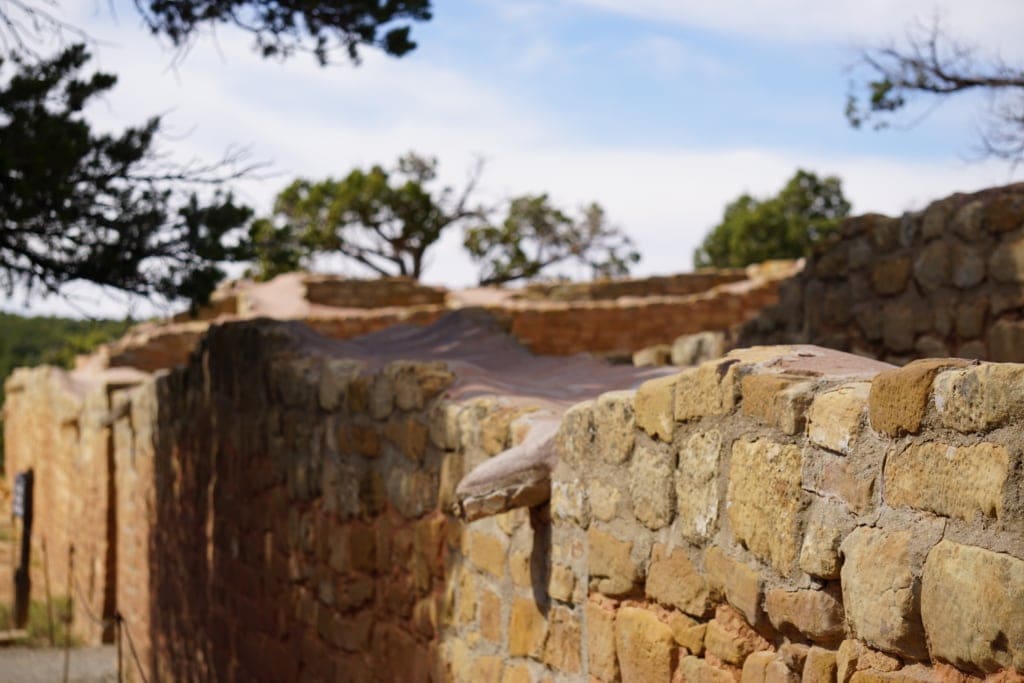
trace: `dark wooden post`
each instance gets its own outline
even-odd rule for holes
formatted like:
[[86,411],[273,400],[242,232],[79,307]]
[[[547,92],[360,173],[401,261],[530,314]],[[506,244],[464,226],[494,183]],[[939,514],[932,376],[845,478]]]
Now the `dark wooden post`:
[[14,616],[15,628],[25,628],[28,621],[31,583],[30,578],[30,560],[31,532],[33,516],[33,484],[34,478],[33,469],[16,475],[13,503],[14,507],[14,516],[22,518],[21,541],[21,549],[19,563],[14,575]]

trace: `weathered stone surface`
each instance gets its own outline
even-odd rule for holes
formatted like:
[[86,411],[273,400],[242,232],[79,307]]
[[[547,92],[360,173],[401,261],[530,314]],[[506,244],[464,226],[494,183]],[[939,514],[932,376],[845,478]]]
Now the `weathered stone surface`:
[[871,384],[867,382],[856,382],[842,385],[830,391],[823,392],[815,397],[808,413],[807,437],[812,443],[835,452],[848,455],[852,452],[861,428],[862,419],[866,411]]
[[906,301],[902,299],[885,302],[882,309],[881,336],[886,348],[890,351],[897,353],[909,352],[913,349],[915,340],[914,317],[914,308]]
[[949,245],[942,241],[934,241],[921,249],[914,261],[913,270],[915,278],[922,290],[926,292],[930,292],[943,286],[950,281],[951,262]]
[[775,659],[766,666],[765,673],[765,683],[799,683],[800,677],[798,673],[793,671],[782,661]]
[[999,282],[1007,283],[1024,282],[1024,238],[1019,238],[1002,244],[994,250],[989,260],[989,273],[992,278]]
[[737,440],[733,447],[727,498],[728,517],[735,537],[756,555],[769,562],[781,573],[788,573],[799,551],[800,512],[806,503],[801,486],[801,451],[795,446],[775,443],[763,438],[753,441]]
[[788,434],[795,434],[803,430],[806,411],[813,397],[813,383],[805,377],[781,374],[750,374],[741,379],[742,413],[755,418],[769,426],[776,427]]
[[1024,417],[1024,365],[986,363],[978,366],[944,372],[938,375],[934,382],[934,395],[935,407],[944,426],[966,433],[987,431]]
[[516,598],[512,601],[508,630],[508,652],[510,656],[526,656],[541,659],[548,634],[547,622],[534,600],[526,598]]
[[467,555],[472,564],[496,577],[503,577],[505,573],[505,562],[507,550],[507,543],[496,537],[480,531],[470,531],[467,536]]
[[1024,226],[1024,195],[1019,192],[1007,192],[999,195],[989,200],[985,208],[985,226],[988,231],[998,234],[1014,231]]
[[648,528],[659,529],[671,522],[675,508],[675,490],[673,478],[676,462],[676,455],[671,449],[661,446],[651,447],[637,443],[630,469],[631,482],[630,493],[635,517]]
[[962,289],[968,289],[981,283],[986,275],[986,263],[980,251],[976,248],[959,245],[955,245],[951,252],[952,276],[953,284]]
[[418,362],[400,361],[389,365],[388,369],[395,387],[395,402],[399,409],[406,410],[421,410],[427,401],[439,394],[453,382],[455,377],[443,362]]
[[801,570],[811,575],[826,579],[836,579],[840,577],[841,561],[839,555],[839,548],[844,537],[853,527],[852,518],[837,506],[821,504],[813,508],[808,520],[800,555],[799,565]]
[[901,452],[891,452],[886,459],[885,472],[885,499],[890,505],[911,507],[970,521],[977,515],[992,518],[1001,518],[1004,510],[1004,489],[1012,467],[1009,453],[1003,446],[987,443],[959,447],[940,442],[912,444]]
[[551,608],[549,615],[549,633],[544,654],[544,662],[557,671],[572,674],[581,671],[581,633],[580,624],[572,610],[561,606]]
[[809,649],[803,668],[802,683],[835,683],[837,673],[836,652],[815,646]]
[[489,589],[484,588],[480,590],[478,598],[478,616],[481,635],[488,640],[498,643],[501,639],[502,611],[502,602],[498,595]]
[[563,602],[571,602],[572,600],[576,582],[575,575],[570,567],[557,563],[552,565],[551,570],[548,587],[548,593],[550,597]]
[[933,358],[943,358],[951,356],[949,347],[943,339],[933,335],[921,335],[915,342],[914,348],[918,355],[922,357]]
[[699,617],[708,613],[710,608],[710,592],[705,580],[688,558],[684,550],[680,548],[670,551],[662,545],[654,545],[651,563],[649,567],[645,590],[647,597],[668,606],[674,607],[688,614]]
[[586,463],[586,459],[593,451],[595,429],[593,418],[595,402],[591,400],[578,403],[570,407],[563,415],[556,437],[556,447],[562,462],[577,467]]
[[841,547],[846,558],[841,572],[844,603],[848,622],[854,634],[873,647],[913,658],[922,658],[926,656],[923,627],[921,623],[919,599],[920,582],[917,576],[921,561],[914,550],[914,538],[912,533],[904,531],[887,532],[862,526],[849,535]]
[[720,357],[725,353],[725,336],[722,332],[712,331],[707,331],[679,337],[674,340],[671,349],[671,364],[682,367],[691,366]]
[[637,367],[662,366],[670,364],[671,358],[671,346],[667,344],[658,344],[653,346],[644,348],[634,352],[632,356],[632,364]]
[[963,669],[992,673],[1007,668],[1024,669],[1024,561],[1005,554],[943,540],[931,550],[926,561],[922,581],[921,604],[922,616],[932,655]]
[[611,521],[619,514],[622,495],[618,489],[598,479],[587,482],[588,499],[593,517],[602,521]]
[[633,407],[634,392],[621,391],[603,394],[596,400],[593,409],[594,446],[600,458],[606,462],[615,464],[625,461],[632,451],[634,442],[635,419]]
[[705,638],[705,650],[726,663],[742,668],[745,660],[751,653],[770,649],[770,644],[745,622],[742,616],[732,608],[727,606],[719,606],[713,619],[708,623]]
[[711,361],[685,371],[678,376],[677,388],[674,401],[674,415],[676,420],[687,421],[707,416],[723,415],[732,411],[736,404],[737,392],[735,367],[737,363],[736,359],[727,357],[722,359]]
[[751,653],[745,660],[742,668],[741,683],[764,683],[768,666],[776,661],[776,653],[769,651]]
[[702,655],[706,629],[706,624],[698,622],[692,618],[678,612],[670,612],[667,622],[672,630],[676,643],[685,648],[689,654],[698,656]]
[[957,349],[957,356],[966,359],[984,359],[988,357],[987,345],[983,340],[972,340],[959,345]]
[[989,352],[988,356],[990,360],[998,362],[1017,362],[1024,361],[1024,323],[1015,320],[1001,319],[989,328],[987,342]]
[[550,507],[553,517],[557,520],[571,523],[582,528],[588,528],[590,521],[590,513],[588,497],[583,482],[575,478],[556,476],[550,486]]
[[788,591],[783,589],[775,589],[767,592],[765,599],[765,611],[774,627],[783,632],[794,630],[803,636],[817,643],[836,644],[841,640],[844,633],[844,612],[842,604],[831,595],[823,591],[813,590]]
[[651,436],[669,443],[673,437],[675,422],[673,411],[674,399],[677,376],[671,376],[647,381],[641,385],[634,396],[634,405],[636,424]]
[[959,359],[926,359],[913,362],[902,368],[881,372],[872,381],[868,404],[871,427],[891,437],[905,432],[916,433],[920,428],[927,406],[933,380],[940,370],[965,366],[969,362]]
[[632,542],[619,540],[609,533],[590,527],[587,537],[589,552],[589,573],[592,587],[602,593],[613,597],[625,595],[631,592],[642,577],[639,569],[631,557]]
[[693,656],[686,656],[681,659],[678,668],[678,679],[688,682],[701,683],[736,683],[736,678],[733,671],[727,670],[723,667],[715,666],[706,660]]
[[718,518],[719,493],[718,484],[718,472],[722,449],[722,436],[718,430],[711,429],[691,435],[680,449],[678,464],[675,474],[676,507],[677,527],[684,538],[696,543],[706,540],[714,532]]
[[372,417],[377,420],[382,420],[388,417],[391,413],[394,407],[394,387],[391,378],[384,372],[379,372],[373,379],[370,387],[368,408]]
[[616,655],[614,622],[616,615],[614,606],[602,600],[591,598],[587,603],[585,608],[588,666],[590,674],[603,681],[613,681],[618,679],[619,671]]
[[503,675],[501,679],[501,683],[533,683],[533,678],[528,666],[524,665],[516,665],[512,666],[507,666],[504,671]]
[[728,557],[718,546],[713,546],[705,552],[704,568],[708,583],[716,595],[726,598],[730,604],[741,612],[749,624],[757,623],[760,613],[761,591],[761,580],[757,571],[743,563]]
[[891,295],[900,293],[905,289],[911,272],[911,264],[908,256],[896,256],[877,261],[872,269],[871,276],[872,285],[875,292],[881,295]]
[[954,232],[960,236],[968,240],[972,240],[977,239],[981,235],[986,205],[984,201],[977,199],[963,205],[953,216],[952,227]]
[[614,623],[616,650],[623,681],[667,681],[671,679],[674,656],[676,647],[670,627],[661,621],[649,611],[633,607],[622,607],[618,612]]

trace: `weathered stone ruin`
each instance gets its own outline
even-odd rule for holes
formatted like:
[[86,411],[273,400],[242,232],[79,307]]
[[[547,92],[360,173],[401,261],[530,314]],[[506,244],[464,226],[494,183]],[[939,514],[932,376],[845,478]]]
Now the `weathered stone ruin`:
[[[101,620],[122,613],[150,681],[602,681],[779,682],[1024,681],[1024,365],[947,357],[903,362],[930,349],[921,339],[935,336],[951,352],[974,340],[990,355],[1024,311],[1024,299],[992,305],[1019,287],[1007,264],[1024,232],[1024,187],[939,201],[954,218],[934,223],[934,205],[917,217],[851,219],[842,239],[813,256],[802,273],[782,283],[778,307],[769,309],[778,280],[754,273],[704,274],[709,292],[684,291],[688,278],[667,279],[648,297],[634,284],[534,288],[515,297],[466,292],[407,307],[363,308],[329,306],[258,284],[223,292],[212,322],[182,322],[138,331],[68,373],[52,368],[19,369],[6,385],[7,473],[35,468],[38,535],[47,542],[51,586],[74,586],[76,632],[92,643],[111,637]],[[619,357],[702,330],[725,331],[750,319],[740,340],[758,333],[781,345],[740,348],[692,367],[634,367],[574,354],[586,350]],[[900,308],[944,301],[947,312],[986,299],[980,330],[918,324]],[[967,288],[954,258],[933,290],[921,257],[921,253],[973,248],[984,275]],[[851,266],[852,245],[894,225],[925,242],[895,237],[894,256]],[[902,258],[908,264],[902,288],[874,286],[871,274]],[[871,337],[859,321],[872,306],[882,315],[881,337]],[[893,347],[889,306],[913,335]],[[841,328],[856,356],[820,346]],[[845,292],[849,327],[835,320],[838,292]],[[822,265],[836,249],[847,255],[833,271]],[[307,287],[297,275],[284,283],[296,293]],[[72,542],[76,550],[70,578],[65,560]],[[965,211],[977,225],[962,236]],[[318,301],[349,301],[320,291]]]

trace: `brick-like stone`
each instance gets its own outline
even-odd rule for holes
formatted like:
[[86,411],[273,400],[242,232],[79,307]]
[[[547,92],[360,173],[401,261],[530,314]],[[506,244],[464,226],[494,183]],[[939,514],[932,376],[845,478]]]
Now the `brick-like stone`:
[[738,440],[733,445],[727,500],[728,517],[735,537],[757,556],[769,562],[781,573],[788,573],[799,552],[800,513],[805,503],[805,496],[801,486],[801,450],[795,446],[776,443],[763,438],[754,441]]
[[814,646],[809,649],[804,665],[801,679],[802,683],[835,683],[837,674],[836,653],[830,650]]
[[919,251],[914,261],[913,268],[914,276],[921,289],[926,292],[931,292],[945,285],[950,281],[951,269],[951,258],[949,245],[943,241],[933,241]]
[[572,406],[563,414],[556,437],[556,446],[560,455],[561,461],[575,467],[584,465],[593,452],[595,433],[594,417],[593,415],[595,402],[592,400],[579,403]]
[[395,390],[395,403],[401,410],[421,410],[429,399],[433,398],[449,386],[455,379],[454,375],[443,362],[418,362],[400,361],[389,365],[388,370],[391,375]]
[[826,579],[839,579],[841,562],[839,555],[839,549],[843,539],[853,526],[851,517],[836,506],[819,506],[814,508],[808,521],[801,550],[799,562],[800,569],[810,575]]
[[740,363],[737,359],[728,357],[707,362],[699,366],[684,371],[678,378],[674,407],[675,420],[688,421],[703,417],[729,414],[735,407],[738,393],[736,366]]
[[603,394],[595,401],[593,409],[594,446],[600,458],[606,462],[614,464],[624,462],[630,455],[633,449],[636,422],[633,405],[634,391],[619,391]]
[[716,666],[705,660],[692,655],[681,658],[678,669],[678,679],[672,679],[696,683],[737,683],[733,670],[727,670],[723,667]]
[[533,679],[528,666],[520,664],[519,665],[507,666],[504,671],[503,675],[501,679],[501,683],[533,683]]
[[505,574],[505,562],[507,551],[506,542],[496,537],[480,531],[470,531],[467,538],[467,555],[472,564],[496,577],[502,578]]
[[922,580],[921,605],[922,617],[933,657],[952,663],[959,668],[990,673],[1009,668],[1024,670],[1024,561],[1005,554],[943,540],[930,551],[925,565]]
[[581,671],[581,631],[580,624],[573,610],[560,606],[554,606],[549,613],[549,633],[544,654],[544,662],[557,671],[571,674]]
[[768,666],[776,660],[776,652],[763,651],[750,654],[745,660],[742,668],[741,683],[764,683]]
[[891,506],[905,506],[971,521],[977,515],[990,518],[1001,518],[1004,512],[1004,489],[1012,467],[1010,455],[1004,446],[990,443],[982,443],[966,446],[957,446],[940,442],[928,442],[911,445],[901,452],[891,452],[886,459],[885,472],[885,499]]
[[710,537],[717,525],[719,501],[718,472],[722,449],[722,436],[718,430],[711,429],[691,435],[680,449],[675,479],[677,526],[683,537],[692,542],[699,543]]
[[849,455],[855,446],[861,429],[862,419],[866,411],[871,384],[867,382],[856,382],[842,385],[830,391],[822,393],[815,397],[809,409],[807,435],[809,440],[816,445],[838,453]]
[[394,385],[387,373],[382,371],[375,375],[370,386],[368,400],[368,406],[370,414],[376,420],[386,419],[394,409]]
[[744,615],[748,623],[757,623],[760,615],[761,593],[761,578],[757,571],[744,563],[729,557],[718,546],[713,546],[705,551],[704,568],[709,586],[718,595],[724,598]]
[[591,598],[587,603],[585,608],[588,666],[590,674],[602,681],[616,681],[619,675],[618,663],[615,651],[615,631],[614,626],[616,614],[614,607],[609,602]]
[[933,381],[938,371],[966,366],[970,362],[958,359],[925,359],[912,362],[904,367],[879,373],[872,381],[868,402],[871,427],[889,436],[896,436],[903,433],[916,433],[920,429],[927,407]]
[[727,606],[719,606],[713,619],[707,625],[704,645],[707,652],[732,666],[742,667],[746,658],[752,653],[770,649],[770,644],[753,629],[738,612]]
[[988,360],[999,362],[1017,362],[1024,361],[1024,322],[1008,319],[1001,319],[990,326],[987,336],[988,354]]
[[576,580],[572,568],[562,564],[554,563],[551,567],[548,588],[548,593],[550,597],[563,602],[572,602]]
[[631,483],[630,492],[634,514],[639,521],[649,528],[654,529],[662,528],[671,522],[675,509],[675,489],[673,483],[676,456],[671,450],[663,446],[651,447],[637,443],[630,468]]
[[638,567],[631,557],[633,542],[620,540],[609,533],[590,527],[587,538],[588,543],[589,573],[592,587],[603,594],[615,597],[630,594],[642,577]]
[[780,374],[750,374],[741,379],[742,402],[741,407],[743,414],[756,418],[765,424],[779,429],[787,434],[795,434],[803,430],[806,411],[811,402],[813,383],[805,377]]
[[636,424],[648,434],[665,442],[671,442],[674,432],[675,421],[673,410],[677,377],[671,376],[646,381],[637,389],[634,399],[634,407]]
[[667,682],[671,679],[676,651],[676,647],[671,628],[647,610],[629,606],[619,609],[614,626],[616,650],[623,681],[636,681]]
[[480,590],[478,597],[478,616],[480,627],[480,631],[483,637],[493,642],[500,642],[502,629],[502,602],[498,595],[489,589],[484,588]]
[[548,626],[547,621],[534,600],[527,598],[517,598],[513,600],[511,607],[508,630],[508,655],[513,656],[528,656],[539,660],[543,656],[545,644],[548,637]]
[[501,680],[504,664],[503,657],[492,655],[482,655],[476,657],[472,662],[470,666],[471,676],[470,680],[477,681],[497,681]]
[[906,531],[887,532],[862,526],[849,535],[841,547],[846,558],[841,573],[844,604],[849,625],[856,636],[870,645],[885,651],[913,658],[924,658],[927,653],[921,621],[919,600],[920,584],[918,573],[922,558],[915,554],[915,535]]
[[622,499],[622,495],[617,488],[598,479],[592,479],[587,485],[588,499],[591,513],[595,519],[607,522],[615,518],[620,512]]
[[882,295],[892,295],[900,293],[905,289],[911,273],[911,264],[908,256],[898,256],[883,259],[876,262],[871,272],[871,278],[872,286],[875,292]]
[[934,403],[943,426],[965,433],[988,431],[1024,417],[1024,365],[992,363],[985,363],[978,366],[944,372],[937,375],[934,381]]
[[915,333],[913,322],[915,312],[911,303],[903,299],[887,301],[882,308],[881,331],[884,344],[887,350],[896,353],[903,353],[911,351],[914,347]]
[[823,591],[813,590],[788,591],[783,589],[775,589],[767,592],[765,599],[765,612],[774,627],[785,633],[794,630],[811,641],[826,644],[838,644],[844,633],[844,612],[842,604],[831,595]]
[[800,677],[798,673],[793,671],[782,661],[776,659],[768,664],[765,670],[765,683],[800,683]]
[[662,545],[655,545],[652,554],[652,559],[649,567],[645,590],[647,597],[665,605],[674,607],[688,614],[699,617],[706,615],[710,609],[710,592],[704,577],[694,566],[682,548],[678,548],[671,552]]
[[703,652],[703,647],[706,631],[706,624],[678,612],[673,611],[668,615],[667,622],[673,632],[673,636],[678,644],[686,649],[689,654],[700,656]]
[[989,275],[998,282],[1007,283],[1024,282],[1024,238],[1019,238],[1008,242],[1004,242],[994,249],[989,260]]
[[401,453],[414,462],[421,462],[425,454],[428,441],[428,428],[416,418],[410,416],[405,418],[392,417],[388,422],[384,431],[385,436]]
[[986,263],[981,251],[975,248],[959,245],[955,245],[952,250],[952,274],[953,284],[960,289],[968,289],[974,287],[982,282],[986,275]]

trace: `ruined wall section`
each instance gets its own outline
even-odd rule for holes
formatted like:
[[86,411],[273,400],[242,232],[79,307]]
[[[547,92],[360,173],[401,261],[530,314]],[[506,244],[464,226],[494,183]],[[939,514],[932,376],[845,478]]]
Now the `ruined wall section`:
[[583,610],[581,655],[586,672],[597,681],[855,681],[1023,680],[1024,665],[1024,471],[1021,442],[1024,365],[970,364],[956,359],[921,361],[900,369],[813,347],[745,349],[675,376],[646,383],[636,392],[616,392],[576,406],[563,420],[560,435],[562,460],[553,477],[551,509],[555,531],[583,541],[579,552],[551,567],[551,576],[568,576],[567,585],[586,586],[588,595],[560,593],[567,606]]
[[872,214],[845,220],[839,236],[810,256],[803,272],[781,285],[779,303],[752,320],[741,334],[737,345],[811,343],[903,364],[915,358],[953,356],[1001,361],[1024,361],[1024,185],[1018,184],[971,194],[957,194],[930,204],[925,210],[895,218]]

